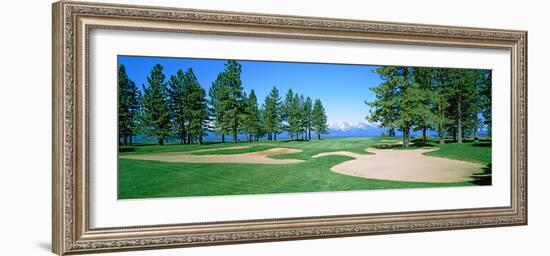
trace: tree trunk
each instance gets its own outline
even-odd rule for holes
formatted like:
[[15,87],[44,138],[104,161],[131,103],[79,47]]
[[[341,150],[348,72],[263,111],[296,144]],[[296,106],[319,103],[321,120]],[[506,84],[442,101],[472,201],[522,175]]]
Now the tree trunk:
[[203,136],[202,131],[198,139],[199,140],[199,144],[201,144],[202,146],[203,142]]
[[441,104],[438,104],[438,112],[440,119],[438,125],[439,144],[445,144],[445,132],[444,127],[442,123],[445,119],[445,113],[443,109]]
[[277,140],[277,133],[273,133],[274,142],[275,141]]
[[405,126],[405,128],[403,130],[403,145],[405,148],[409,147],[409,139],[410,141],[409,133],[409,129],[411,129],[407,126]]
[[237,138],[238,140],[237,135],[236,128],[233,133],[233,143],[237,143]]
[[457,109],[457,113],[458,118],[457,127],[457,143],[462,143],[462,116],[461,103],[461,99],[458,100]]
[[311,127],[308,127],[308,140],[311,140]]
[[395,137],[395,132],[394,128],[389,128],[388,135],[390,137]]
[[452,133],[453,131],[453,142],[457,142],[457,137],[456,128],[453,128]]
[[443,125],[439,124],[438,127],[439,140],[439,144],[445,144],[444,133]]
[[321,139],[320,134],[321,133],[317,133],[317,137],[319,141]]
[[163,145],[164,144],[164,140],[165,139],[161,138],[156,139],[158,140],[158,145]]
[[426,132],[427,128],[425,127],[424,126],[422,133],[423,138],[423,142],[426,142]]
[[184,122],[180,122],[180,127],[182,128],[180,134],[180,144],[186,144],[187,142],[186,143],[186,138],[187,134],[186,133],[185,124]]
[[474,142],[478,142],[479,138],[478,139],[479,135],[479,131],[477,130],[479,130],[477,117],[476,116],[476,120],[475,120],[473,132]]
[[406,139],[406,133],[405,129],[403,129],[402,140],[403,147],[408,147],[408,143]]
[[225,134],[220,135],[222,136],[222,143],[225,143]]

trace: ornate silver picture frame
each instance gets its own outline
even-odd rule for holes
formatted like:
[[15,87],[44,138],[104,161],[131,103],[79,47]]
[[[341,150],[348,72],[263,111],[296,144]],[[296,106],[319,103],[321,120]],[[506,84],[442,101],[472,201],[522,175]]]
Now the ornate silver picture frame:
[[[52,243],[53,251],[59,255],[80,253],[242,243],[412,232],[522,225],[527,225],[527,31],[473,28],[306,17],[169,8],[62,1],[53,4],[53,92],[53,157],[52,166],[53,226]],[[223,221],[95,228],[90,227],[90,216],[89,99],[90,32],[96,30],[115,30],[158,32],[159,38],[165,33],[186,33],[251,37],[408,45],[462,47],[482,49],[501,49],[511,51],[510,77],[511,130],[510,143],[510,205],[478,208],[373,213]]]

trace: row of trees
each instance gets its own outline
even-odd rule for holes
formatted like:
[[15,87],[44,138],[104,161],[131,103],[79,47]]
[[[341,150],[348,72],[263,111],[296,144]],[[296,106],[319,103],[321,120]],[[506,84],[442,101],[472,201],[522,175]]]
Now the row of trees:
[[379,86],[370,89],[376,94],[375,101],[365,103],[371,108],[367,120],[380,123],[384,127],[389,128],[389,136],[395,136],[395,128],[403,132],[403,146],[408,147],[410,143],[410,130],[421,130],[423,134],[423,139],[426,140],[426,130],[437,130],[440,144],[444,144],[446,136],[452,136],[454,140],[460,143],[468,136],[477,141],[480,128],[486,126],[491,133],[491,70],[485,70],[436,68],[410,67],[395,67],[383,66],[375,70],[383,81]]
[[140,92],[134,82],[128,78],[125,66],[119,66],[118,75],[118,113],[119,145],[131,145],[133,135],[142,134],[155,137],[160,146],[169,138],[178,138],[181,144],[202,143],[207,131],[212,131],[225,142],[227,135],[232,137],[233,142],[238,142],[238,134],[246,134],[249,141],[257,141],[262,137],[275,141],[278,133],[287,132],[294,139],[311,139],[311,131],[316,132],[318,138],[328,132],[326,113],[320,99],[313,102],[311,98],[296,94],[289,90],[283,102],[280,97],[278,89],[274,86],[260,107],[254,89],[247,95],[243,89],[241,78],[242,66],[236,61],[230,60],[225,65],[224,71],[219,74],[208,91],[208,100],[205,91],[199,83],[192,69],[185,71],[179,70],[166,81],[162,65],[156,64],[147,78],[148,86],[143,85]]

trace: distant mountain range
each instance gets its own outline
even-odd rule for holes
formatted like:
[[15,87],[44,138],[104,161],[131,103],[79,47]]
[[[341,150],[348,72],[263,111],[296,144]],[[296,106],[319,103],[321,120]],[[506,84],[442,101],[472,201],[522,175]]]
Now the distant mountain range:
[[[340,121],[338,122],[332,122],[328,124],[329,130],[329,135],[326,137],[363,137],[380,136],[382,133],[387,134],[389,129],[383,128],[374,123],[358,122],[350,122]],[[488,131],[486,126],[479,130],[479,135],[486,135]],[[427,135],[434,137],[438,136],[437,132],[431,130],[427,130]],[[419,136],[422,134],[421,131],[415,131],[411,130],[411,136]],[[396,130],[396,135],[401,137],[402,133],[398,130]]]
[[329,137],[349,137],[372,136],[378,136],[382,134],[387,132],[387,129],[379,127],[377,124],[362,122],[350,122],[340,121],[338,122],[332,122],[328,124],[329,132]]

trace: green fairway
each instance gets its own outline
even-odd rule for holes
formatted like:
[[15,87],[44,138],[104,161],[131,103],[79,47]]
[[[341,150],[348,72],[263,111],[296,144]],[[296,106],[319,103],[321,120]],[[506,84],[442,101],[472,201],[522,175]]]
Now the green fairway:
[[[162,146],[146,145],[135,146],[135,152],[120,153],[120,155],[129,155],[165,152],[186,152],[204,149],[250,146],[249,148],[229,149],[217,151],[209,151],[193,152],[194,155],[223,154],[239,154],[260,151],[277,147],[299,149],[304,152],[294,154],[274,155],[273,158],[284,159],[299,159],[307,161],[301,163],[276,165],[272,164],[251,164],[225,163],[221,164],[207,163],[170,163],[166,162],[125,159],[119,158],[118,187],[118,199],[126,199],[195,196],[256,194],[275,193],[365,190],[379,189],[466,186],[478,184],[474,182],[437,183],[405,182],[360,178],[332,172],[330,168],[335,165],[353,159],[346,156],[331,156],[312,158],[312,156],[322,152],[348,151],[360,154],[368,154],[364,149],[378,145],[381,141],[375,138],[343,138],[306,141],[255,142],[231,143],[214,143],[202,145],[181,145],[171,144]],[[486,164],[491,164],[491,150],[490,143],[466,143],[462,144],[450,143],[440,146],[429,142],[429,146],[438,146],[439,150],[427,153],[429,155]]]
[[461,144],[453,143],[449,143],[441,145],[432,142],[428,143],[431,146],[435,146],[439,148],[439,150],[431,152],[426,153],[426,155],[448,158],[465,161],[481,163],[486,165],[491,163],[491,142],[481,141],[479,142],[466,142]]

